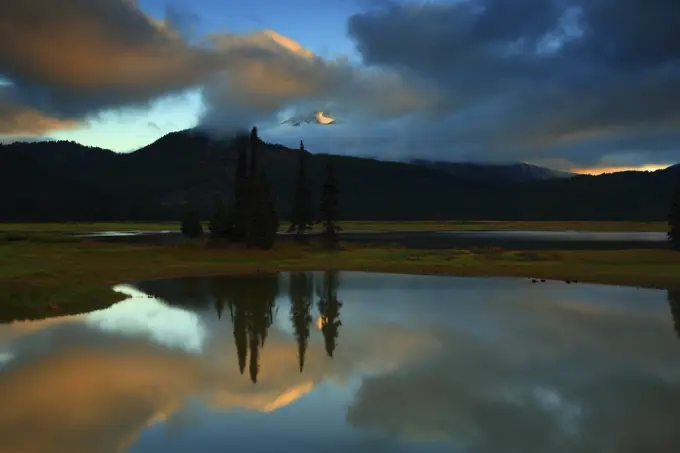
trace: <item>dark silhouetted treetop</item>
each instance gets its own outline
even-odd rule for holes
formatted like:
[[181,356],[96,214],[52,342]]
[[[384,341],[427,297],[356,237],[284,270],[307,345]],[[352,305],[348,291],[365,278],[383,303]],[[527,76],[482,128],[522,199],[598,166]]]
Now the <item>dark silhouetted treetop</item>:
[[301,140],[299,153],[297,177],[293,197],[293,201],[291,211],[291,224],[288,231],[295,231],[298,236],[303,236],[307,230],[313,227],[314,218],[313,209],[312,192],[308,175],[308,154],[304,148],[303,142]]

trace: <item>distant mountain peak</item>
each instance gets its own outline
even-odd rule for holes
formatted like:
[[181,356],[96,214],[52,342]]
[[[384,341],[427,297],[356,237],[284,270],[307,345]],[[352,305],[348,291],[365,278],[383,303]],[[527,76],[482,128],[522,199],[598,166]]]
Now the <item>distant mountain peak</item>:
[[567,172],[555,170],[522,162],[503,163],[459,162],[444,161],[421,159],[410,159],[408,163],[439,169],[448,173],[469,178],[491,182],[518,182],[537,181],[551,179],[572,177],[574,174]]
[[318,111],[307,114],[299,115],[294,116],[283,121],[279,124],[287,124],[296,127],[305,124],[330,125],[336,123],[336,119],[326,114],[327,112],[322,111]]

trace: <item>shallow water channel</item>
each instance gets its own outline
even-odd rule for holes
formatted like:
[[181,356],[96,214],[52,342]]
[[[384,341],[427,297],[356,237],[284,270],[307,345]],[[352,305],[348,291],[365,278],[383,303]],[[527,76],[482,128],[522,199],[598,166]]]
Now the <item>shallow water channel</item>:
[[0,452],[68,453],[357,452],[677,452],[680,444],[680,292],[548,281],[536,285],[525,279],[416,276],[342,272],[195,278],[150,281],[116,287],[127,299],[109,308],[81,315],[0,324]]
[[[520,250],[620,250],[643,249],[668,249],[667,233],[659,232],[595,232],[579,231],[477,230],[475,231],[403,231],[381,232],[348,232],[341,234],[342,241],[378,245],[399,245],[407,248],[420,249],[434,249],[488,247],[500,247]],[[78,233],[79,236],[97,241],[157,245],[169,245],[183,242],[180,232],[162,231],[109,231],[96,233]],[[280,234],[280,240],[292,239],[292,235]]]

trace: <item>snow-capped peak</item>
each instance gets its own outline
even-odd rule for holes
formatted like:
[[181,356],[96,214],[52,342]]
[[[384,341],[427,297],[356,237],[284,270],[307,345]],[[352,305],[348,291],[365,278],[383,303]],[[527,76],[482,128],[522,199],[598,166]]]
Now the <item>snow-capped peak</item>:
[[308,114],[296,115],[285,120],[279,124],[288,124],[292,126],[299,126],[302,124],[312,124],[327,125],[335,123],[337,121],[335,119],[327,115],[322,111],[319,111]]

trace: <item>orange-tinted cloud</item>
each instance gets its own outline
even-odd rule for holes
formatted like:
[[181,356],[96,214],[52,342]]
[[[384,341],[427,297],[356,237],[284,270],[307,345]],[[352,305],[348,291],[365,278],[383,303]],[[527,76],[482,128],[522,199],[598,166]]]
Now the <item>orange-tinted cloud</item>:
[[270,30],[244,35],[222,34],[211,37],[226,63],[224,71],[216,74],[206,86],[205,97],[207,107],[203,120],[203,124],[216,128],[223,128],[235,123],[269,117],[287,107],[297,108],[298,112],[331,110],[336,113],[358,116],[366,115],[382,119],[396,117],[431,107],[435,102],[434,96],[426,91],[410,84],[394,72],[379,70],[358,69],[344,59],[324,60],[293,40]]
[[0,100],[0,135],[23,137],[36,137],[50,131],[71,129],[75,128],[79,125],[79,121],[63,120],[45,115],[35,108],[29,107],[12,102]]
[[0,375],[0,393],[6,408],[0,415],[0,450],[9,452],[40,453],[62,452],[87,453],[95,451],[103,453],[121,453],[136,438],[139,433],[156,414],[177,404],[207,378],[196,358],[166,351],[141,343],[118,344],[117,352],[110,354],[86,350],[64,352],[27,364],[22,364]]
[[3,2],[0,6],[0,39],[4,44],[0,47],[1,70],[18,85],[30,85],[34,88],[45,87],[47,91],[63,91],[80,98],[110,93],[125,97],[124,101],[147,97],[174,89],[180,89],[198,81],[215,60],[214,55],[189,46],[166,26],[150,19],[140,11],[134,2],[123,0],[70,0],[47,3],[41,0],[28,0],[20,2]]

